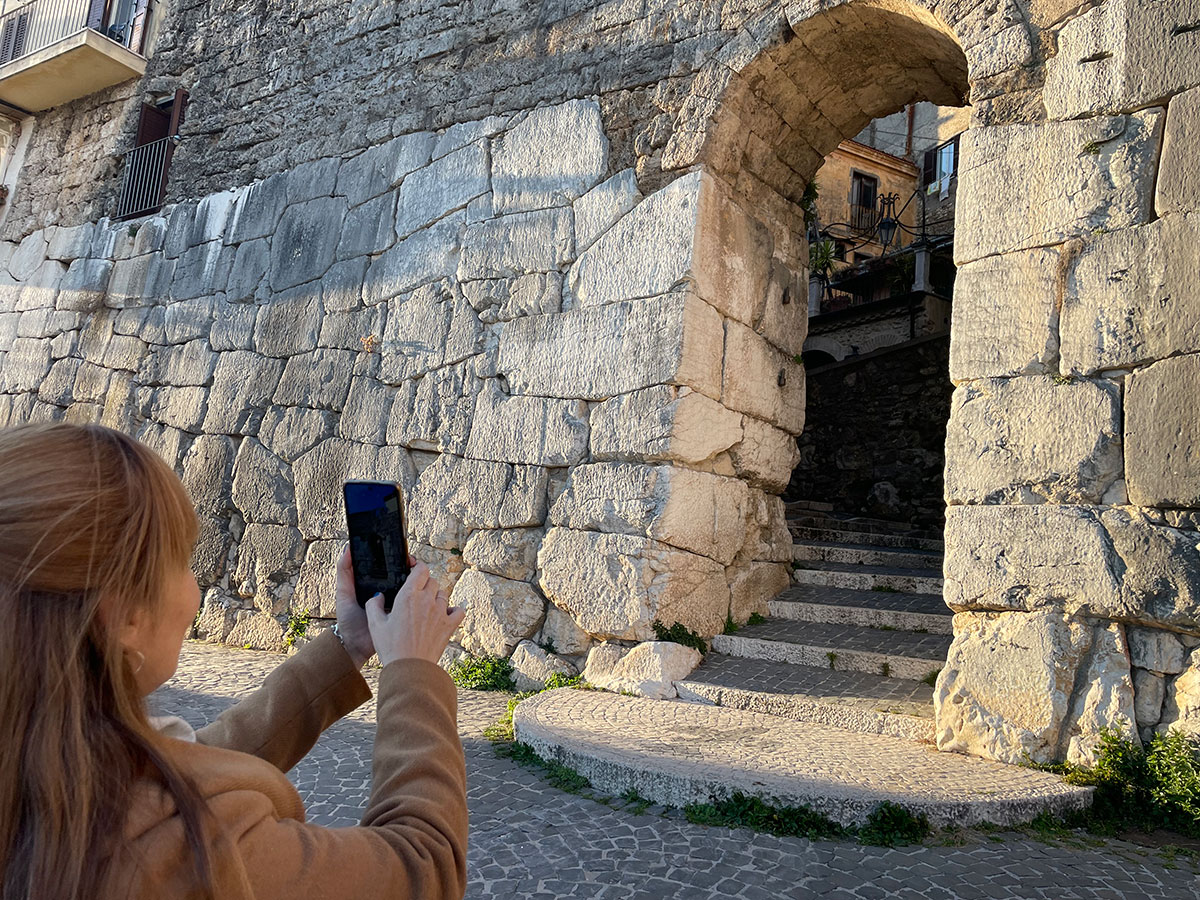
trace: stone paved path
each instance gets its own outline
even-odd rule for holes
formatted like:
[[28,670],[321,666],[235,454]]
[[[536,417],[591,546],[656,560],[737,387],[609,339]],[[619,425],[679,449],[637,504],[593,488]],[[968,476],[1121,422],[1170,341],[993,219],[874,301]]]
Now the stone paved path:
[[[1122,842],[1081,839],[1072,846],[1048,844],[1015,834],[934,837],[928,845],[891,849],[773,837],[748,831],[690,825],[676,813],[664,817],[654,807],[641,814],[615,800],[612,806],[550,788],[538,773],[496,757],[481,732],[504,712],[505,696],[465,691],[460,693],[460,726],[466,750],[472,827],[468,898],[659,900],[663,898],[765,900],[821,898],[852,900],[935,898],[942,900],[1124,900],[1128,898],[1195,900],[1200,894],[1200,872],[1188,862]],[[331,825],[354,825],[368,792],[374,705],[368,704],[332,728],[291,775],[303,795],[313,821]],[[187,644],[177,676],[152,699],[155,709],[181,715],[196,726],[207,722],[238,697],[251,692],[281,659],[271,654]]]

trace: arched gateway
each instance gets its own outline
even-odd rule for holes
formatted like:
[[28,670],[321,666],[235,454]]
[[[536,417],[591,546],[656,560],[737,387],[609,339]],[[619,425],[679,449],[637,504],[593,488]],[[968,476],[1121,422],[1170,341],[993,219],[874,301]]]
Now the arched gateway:
[[[198,632],[241,645],[281,646],[288,617],[332,614],[328,575],[341,543],[337,485],[344,476],[398,479],[406,489],[414,545],[471,608],[459,642],[467,654],[508,656],[526,640],[540,645],[550,665],[578,661],[598,641],[652,639],[655,621],[711,635],[745,620],[788,584],[792,548],[782,503],[803,425],[808,253],[800,201],[822,158],[873,120],[919,100],[974,107],[962,144],[951,375],[957,385],[947,439],[946,602],[957,612],[954,643],[937,688],[937,744],[1006,761],[1087,758],[1104,726],[1133,737],[1173,723],[1200,731],[1200,459],[1194,434],[1200,383],[1194,136],[1200,125],[1200,13],[1191,2],[989,3],[853,0],[780,3],[576,3],[484,21],[437,21],[441,11],[381,18],[353,3],[319,13],[337,57],[303,47],[310,70],[287,70],[277,53],[226,65],[221,48],[248,27],[262,43],[295,41],[290,19],[200,20],[197,10],[168,10],[146,76],[35,114],[5,226],[6,277],[0,298],[0,423],[53,418],[114,424],[157,446],[184,475],[204,518],[197,564],[207,593]],[[147,101],[180,103],[188,90],[164,197],[119,222],[101,217],[130,207],[134,148],[122,182],[111,169]],[[130,128],[69,141],[120,111]]]

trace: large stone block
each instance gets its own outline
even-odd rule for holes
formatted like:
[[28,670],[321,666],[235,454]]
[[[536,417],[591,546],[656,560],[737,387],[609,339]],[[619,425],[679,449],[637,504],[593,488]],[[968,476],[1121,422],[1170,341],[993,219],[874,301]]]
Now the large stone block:
[[1187,651],[1179,637],[1171,632],[1162,630],[1137,627],[1129,627],[1128,634],[1131,662],[1133,666],[1153,672],[1159,675],[1171,675],[1181,673],[1184,669]]
[[387,384],[397,385],[408,379],[415,378],[443,365],[453,309],[452,305],[453,295],[448,283],[440,282],[426,285],[410,293],[390,299],[387,304],[387,320],[382,336],[380,378]]
[[950,377],[956,383],[978,378],[1036,374],[1056,374],[1058,303],[1061,292],[1060,250],[1039,248],[1028,251],[985,258],[959,268],[955,279],[950,364]]
[[991,255],[1058,243],[1102,229],[1115,230],[1147,222],[1153,211],[1154,178],[1161,139],[1162,111],[1149,110],[1133,114],[1072,121],[973,128],[963,135],[957,206],[975,213],[961,219],[956,231],[955,258],[960,265]]
[[226,232],[226,242],[231,243],[241,243],[273,234],[283,215],[288,202],[287,187],[289,177],[285,174],[277,174],[253,183],[237,191],[236,203],[230,216]]
[[236,251],[217,240],[213,240],[188,249],[175,260],[170,285],[170,298],[175,301],[185,300],[210,295],[224,291],[236,257]]
[[540,526],[545,521],[547,473],[545,469],[529,466],[514,466],[503,463],[466,459],[443,453],[420,473],[408,504],[409,530],[416,540],[442,549],[462,548],[470,530]]
[[406,381],[396,394],[387,428],[387,442],[411,448],[451,453],[460,455],[466,452],[476,400],[482,384],[468,363],[436,369],[415,381]]
[[805,408],[805,372],[803,366],[775,348],[749,328],[737,322],[727,320],[725,330],[725,355],[721,401],[725,407],[758,417],[796,436],[803,431]]
[[293,610],[324,618],[336,618],[336,569],[345,545],[341,540],[315,541],[309,544],[298,578],[292,603]]
[[1051,608],[1072,614],[1162,626],[1193,632],[1200,632],[1200,554],[1194,536],[1176,529],[1153,524],[1145,515],[1128,509],[1042,505],[997,507],[959,506],[947,509],[945,602],[955,610],[1031,610]]
[[367,304],[372,305],[412,290],[420,286],[452,275],[456,271],[465,218],[462,214],[453,214],[439,222],[397,243],[370,264],[363,287],[363,299]]
[[1196,427],[1200,420],[1200,355],[1190,355],[1162,361],[1135,373],[1127,379],[1126,416],[1125,427],[1127,476],[1131,501],[1140,506],[1200,507],[1200,435]]
[[790,567],[782,563],[762,562],[752,562],[729,567],[726,572],[731,594],[729,615],[736,625],[745,624],[752,615],[767,616],[769,611],[767,604],[791,585]]
[[748,495],[747,486],[740,480],[665,465],[649,466],[626,463],[597,463],[574,468],[565,488],[550,509],[550,523],[577,530],[642,535],[729,564],[745,542]]
[[96,226],[92,223],[83,223],[72,227],[57,226],[46,229],[44,236],[48,243],[46,257],[68,263],[90,256],[90,249],[95,236]]
[[49,244],[45,230],[39,229],[24,237],[16,250],[10,257],[8,263],[8,270],[18,282],[28,281],[47,259]]
[[340,434],[350,440],[380,445],[386,442],[386,432],[388,421],[394,402],[394,391],[373,378],[361,376],[352,379],[340,421]]
[[534,109],[523,120],[494,142],[492,170],[495,211],[499,214],[540,209],[568,204],[601,180],[608,166],[608,142],[604,135],[599,106],[594,100],[572,100],[564,104]]
[[578,305],[589,307],[662,294],[685,284],[724,314],[754,327],[761,317],[771,271],[772,241],[767,229],[745,212],[717,181],[700,172],[685,175],[644,199],[582,254],[569,273],[570,289]]
[[170,303],[164,310],[164,335],[166,342],[176,344],[207,337],[210,332],[213,319],[216,297],[205,296]]
[[691,294],[677,293],[660,297],[505,322],[499,344],[499,370],[508,380],[512,393],[597,400],[659,384],[676,384],[690,387],[713,398],[720,396],[722,348],[724,337],[720,314]]
[[469,653],[479,656],[509,657],[520,642],[534,635],[541,623],[545,608],[545,601],[529,583],[521,581],[514,581],[469,569],[458,579],[451,596],[451,605],[465,607],[466,616],[454,639]]
[[220,581],[227,571],[233,540],[227,520],[197,514],[198,534],[191,562],[192,569],[202,590]]
[[330,437],[294,461],[292,470],[300,530],[306,539],[332,539],[344,536],[346,525],[342,488],[346,480],[363,479],[374,480],[378,448]]
[[396,197],[388,192],[348,211],[336,252],[337,259],[342,260],[383,252],[395,242]]
[[1101,369],[1133,366],[1183,352],[1200,350],[1200,305],[1193,301],[1200,292],[1200,216],[1171,215],[1145,226],[1096,237],[1084,243],[1068,275],[1061,314],[1062,370],[1087,374]]
[[143,361],[139,374],[141,384],[161,384],[179,386],[200,386],[209,384],[212,380],[218,355],[212,352],[206,340],[199,339],[183,344],[154,347]]
[[257,433],[258,438],[276,455],[290,463],[336,432],[338,425],[338,416],[331,411],[298,407],[271,406],[264,414]]
[[427,132],[418,132],[396,138],[386,143],[373,147],[342,163],[337,175],[337,193],[346,197],[350,206],[356,206],[371,198],[379,195],[400,183],[408,174],[417,170],[429,162],[435,139],[434,135]]
[[62,281],[56,303],[59,309],[83,312],[91,312],[101,307],[104,302],[114,263],[108,260],[79,258],[73,261]]
[[529,581],[534,577],[538,550],[545,533],[541,528],[522,528],[518,529],[486,529],[475,531],[467,541],[462,551],[462,558],[465,564],[473,568],[514,580]]
[[1161,734],[1179,730],[1192,737],[1200,737],[1200,650],[1195,650],[1190,655],[1181,674],[1169,682],[1162,710],[1162,717],[1157,729]]
[[730,455],[736,473],[754,486],[776,493],[782,492],[790,481],[792,472],[801,458],[795,436],[749,415],[743,419],[743,439],[730,449]]
[[955,616],[955,639],[935,689],[936,737],[939,750],[969,753],[1012,764],[1054,762],[1069,758],[1077,762],[1090,762],[1102,725],[1114,726],[1136,742],[1131,674],[1120,625],[1097,628],[1049,611],[1027,614],[962,614]]
[[562,307],[562,276],[555,272],[529,274],[510,279],[492,279],[469,282],[461,286],[463,294],[484,324],[507,321],[524,316],[548,314],[560,312]]
[[119,308],[149,305],[167,300],[177,261],[167,259],[157,252],[133,258],[118,260],[114,263],[104,302],[108,307]]
[[279,222],[271,242],[270,283],[273,291],[280,291],[318,279],[328,270],[333,262],[347,208],[345,201],[339,198],[318,198],[307,202],[288,207]]
[[257,606],[267,613],[277,614],[286,612],[295,586],[295,580],[304,558],[305,544],[298,529],[277,525],[249,524],[246,528],[238,547],[238,558],[231,584],[243,598],[253,597]]
[[702,394],[690,389],[662,385],[615,396],[594,407],[591,413],[591,453],[596,460],[655,461],[677,461],[692,465],[709,462],[741,441],[743,437],[743,417]]
[[1200,87],[1173,98],[1168,107],[1156,195],[1156,210],[1160,216],[1173,212],[1188,212],[1200,208],[1200,150],[1196,149],[1200,141]]
[[239,434],[254,433],[275,390],[283,369],[283,361],[265,358],[249,351],[234,351],[219,354],[214,372],[204,427],[205,432],[220,434]]
[[395,236],[402,239],[456,210],[465,208],[471,200],[486,193],[489,188],[489,165],[486,142],[481,141],[449,154],[408,175],[397,192],[397,206],[395,220]]
[[213,307],[213,322],[208,335],[210,346],[214,351],[253,350],[253,332],[258,310],[256,306],[248,304],[227,302],[225,298],[217,297]]
[[569,466],[580,462],[587,455],[588,439],[588,418],[587,403],[579,400],[556,400],[537,397],[504,395],[492,379],[477,397],[466,454],[472,458],[556,467]]
[[1066,23],[1057,35],[1058,53],[1048,59],[1044,99],[1047,113],[1054,118],[1068,118],[1103,110],[1135,109],[1163,99],[1174,92],[1196,85],[1200,68],[1200,47],[1195,38],[1195,26],[1200,9],[1193,0],[1164,0],[1148,3],[1137,0],[1116,0],[1096,6]]
[[251,436],[241,442],[232,470],[232,499],[246,522],[295,526],[297,522],[296,501],[289,467]]
[[640,644],[621,656],[610,666],[601,663],[607,656],[598,653],[590,654],[585,672],[586,681],[601,689],[657,699],[674,699],[677,695],[675,683],[686,678],[700,663],[702,658],[698,650],[671,642],[649,641]]
[[285,357],[313,350],[317,344],[321,318],[320,289],[315,286],[304,286],[274,298],[268,303],[260,307],[254,330],[255,348],[264,356]]
[[197,510],[212,517],[226,516],[230,510],[232,474],[236,451],[233,441],[222,435],[200,435],[192,443],[182,458],[182,482]]
[[634,169],[625,169],[582,195],[573,203],[577,249],[581,253],[588,248],[617,221],[636,206],[641,198]]
[[572,214],[570,208],[553,208],[504,216],[471,225],[464,236],[461,258],[457,273],[460,281],[518,276],[532,273],[555,271],[574,257],[574,244]]
[[298,405],[342,411],[349,391],[350,382],[356,370],[356,357],[353,351],[327,349],[321,349],[291,357],[287,362],[273,398],[275,403],[287,406]]
[[537,642],[547,647],[551,647],[555,653],[570,656],[577,656],[587,652],[593,643],[590,636],[578,626],[569,614],[553,604],[548,604],[544,623]]
[[659,621],[668,626],[677,622],[708,638],[722,630],[729,607],[729,590],[722,565],[708,558],[680,550],[645,537],[625,534],[605,534],[553,527],[548,532],[538,556],[542,593],[571,616],[582,629],[593,637],[638,640],[654,639],[653,622]]
[[18,338],[13,343],[4,360],[3,379],[4,389],[10,393],[19,393],[37,391],[51,369],[51,348],[49,342],[43,339],[25,338]]
[[954,392],[946,443],[946,498],[949,503],[1014,503],[1047,501],[1055,503],[1099,503],[1123,472],[1120,391],[1115,383],[1100,381],[1077,381],[1062,383],[1046,375],[1007,379],[986,379],[962,385]]

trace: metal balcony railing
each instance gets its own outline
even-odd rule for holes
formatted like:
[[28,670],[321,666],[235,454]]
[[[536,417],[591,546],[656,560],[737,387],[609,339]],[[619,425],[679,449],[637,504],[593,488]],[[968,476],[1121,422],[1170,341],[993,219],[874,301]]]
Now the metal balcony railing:
[[874,229],[879,219],[879,213],[874,205],[868,206],[855,203],[851,205],[850,224],[854,230],[866,232]]
[[149,0],[126,3],[107,4],[91,0],[29,0],[25,2],[3,0],[0,4],[0,66],[36,52],[86,28],[96,30],[110,40],[138,53],[142,53],[149,11]]
[[166,186],[167,171],[173,154],[177,138],[167,137],[135,148],[126,154],[124,176],[116,214],[116,219],[127,219],[154,212],[161,208]]

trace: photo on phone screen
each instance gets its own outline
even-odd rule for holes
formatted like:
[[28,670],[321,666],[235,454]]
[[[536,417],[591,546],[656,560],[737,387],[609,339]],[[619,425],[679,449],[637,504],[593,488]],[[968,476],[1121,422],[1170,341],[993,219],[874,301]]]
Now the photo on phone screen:
[[383,482],[351,481],[344,484],[344,491],[350,549],[357,601],[363,607],[374,594],[383,593],[385,600],[385,610],[390,610],[395,597],[410,571],[401,500],[397,485]]

